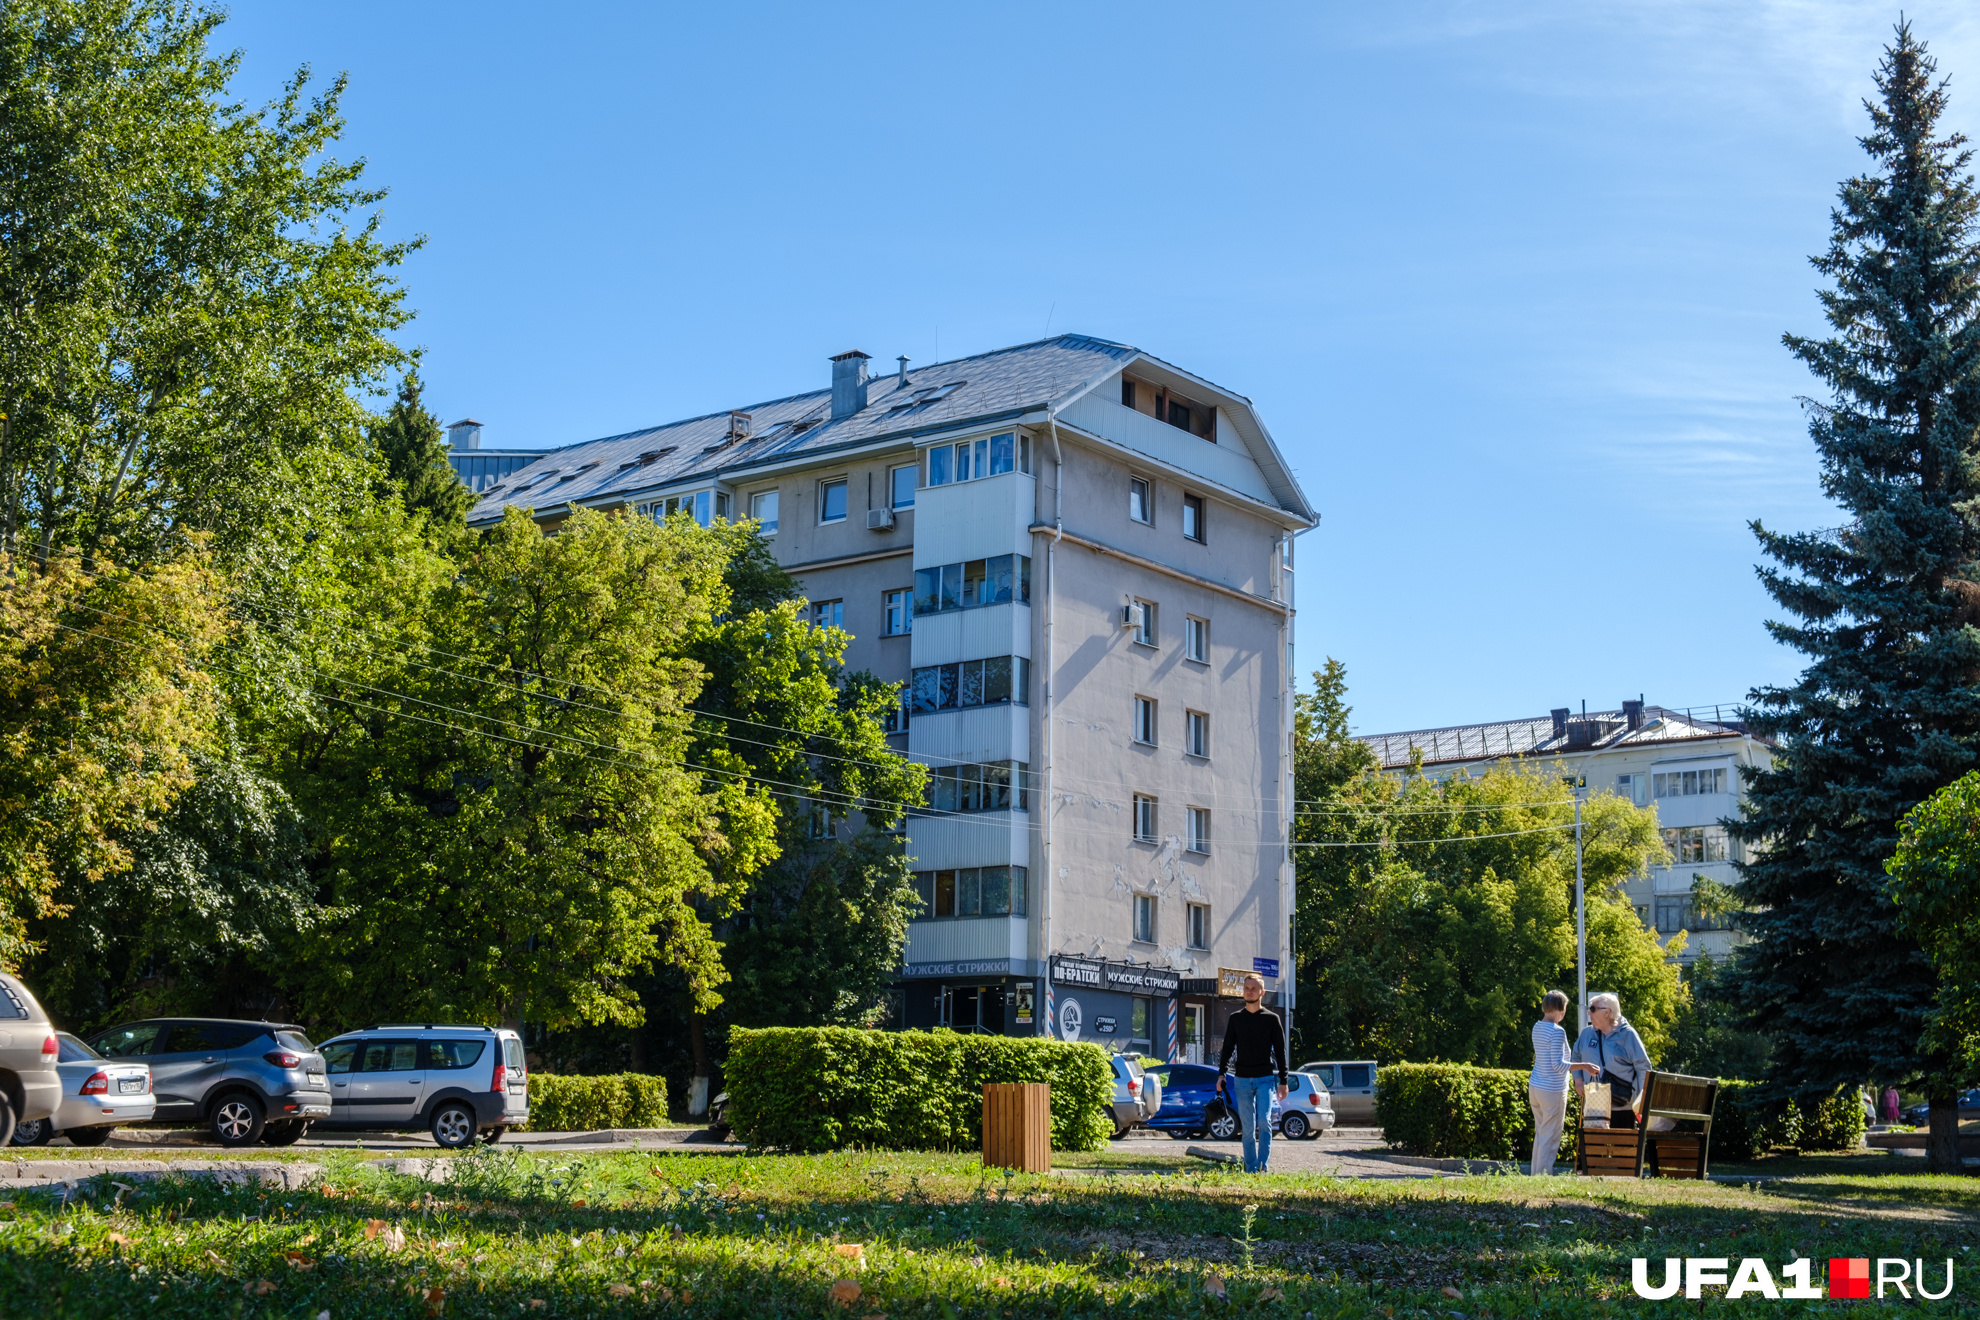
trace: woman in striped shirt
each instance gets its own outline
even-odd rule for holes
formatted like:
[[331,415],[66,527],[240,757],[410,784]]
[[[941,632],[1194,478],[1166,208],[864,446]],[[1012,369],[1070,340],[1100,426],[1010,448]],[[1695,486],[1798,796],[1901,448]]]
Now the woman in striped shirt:
[[1542,1016],[1530,1030],[1535,1059],[1529,1079],[1529,1102],[1534,1115],[1536,1130],[1530,1166],[1533,1175],[1547,1176],[1552,1173],[1560,1146],[1571,1069],[1597,1070],[1591,1065],[1571,1061],[1567,1035],[1561,1024],[1569,1003],[1563,992],[1550,991],[1543,997]]

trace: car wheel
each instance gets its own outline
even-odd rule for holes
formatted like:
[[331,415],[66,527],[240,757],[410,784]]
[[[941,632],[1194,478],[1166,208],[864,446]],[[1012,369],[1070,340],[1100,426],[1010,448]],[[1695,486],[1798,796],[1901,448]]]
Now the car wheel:
[[1234,1112],[1225,1110],[1212,1117],[1207,1130],[1209,1136],[1214,1140],[1227,1141],[1236,1139],[1241,1135],[1240,1124]]
[[104,1145],[115,1130],[114,1125],[72,1129],[63,1133],[73,1145],[81,1147],[94,1147]]
[[1302,1140],[1308,1135],[1309,1123],[1303,1114],[1295,1112],[1284,1115],[1281,1126],[1281,1134],[1286,1138],[1292,1140]]
[[16,1113],[11,1101],[4,1093],[0,1093],[0,1144],[10,1143],[17,1126]]
[[262,1137],[263,1143],[272,1146],[290,1146],[295,1144],[305,1136],[310,1126],[309,1120],[293,1120],[287,1122],[267,1125]]
[[1111,1136],[1111,1140],[1118,1141],[1125,1139],[1132,1130],[1133,1126],[1132,1124],[1116,1126]]
[[486,1144],[494,1144],[500,1141],[507,1131],[505,1127],[494,1127],[482,1131],[479,1135],[481,1140]]
[[233,1092],[222,1097],[215,1103],[209,1122],[210,1129],[215,1140],[224,1147],[243,1147],[253,1145],[260,1139],[265,1125],[264,1111],[259,1101],[245,1092]]
[[1168,1129],[1168,1134],[1172,1139],[1179,1140],[1189,1140],[1196,1136],[1197,1134],[1185,1129]]
[[16,1125],[11,1138],[11,1145],[28,1147],[47,1145],[54,1135],[53,1122],[47,1118],[22,1122]]
[[457,1149],[470,1145],[476,1137],[477,1122],[474,1110],[459,1102],[450,1102],[440,1106],[433,1115],[430,1125],[431,1134],[438,1145],[445,1149]]

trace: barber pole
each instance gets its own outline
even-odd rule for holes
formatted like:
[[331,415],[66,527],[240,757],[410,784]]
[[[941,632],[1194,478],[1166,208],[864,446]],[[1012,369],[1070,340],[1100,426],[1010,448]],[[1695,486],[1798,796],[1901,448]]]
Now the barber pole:
[[1056,997],[1053,985],[1048,975],[1046,985],[1044,1023],[1044,1034],[1048,1037],[1054,1037],[1056,1030]]
[[1167,1048],[1166,1057],[1171,1062],[1180,1061],[1179,1020],[1179,1010],[1177,998],[1168,999],[1167,1012]]

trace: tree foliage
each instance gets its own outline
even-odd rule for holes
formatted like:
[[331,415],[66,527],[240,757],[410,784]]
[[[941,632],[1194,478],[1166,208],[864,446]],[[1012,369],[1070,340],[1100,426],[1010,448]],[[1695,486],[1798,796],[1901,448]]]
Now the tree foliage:
[[1939,1056],[1957,1060],[1967,1074],[1980,1070],[1980,771],[1973,770],[1913,808],[1902,821],[1898,846],[1886,867],[1903,931],[1919,941],[1932,960],[1937,978],[1935,1001],[1928,1016],[1927,1047]]
[[425,515],[440,529],[457,529],[476,499],[448,462],[444,433],[438,418],[423,405],[421,380],[415,367],[403,375],[396,399],[385,414],[370,427],[370,438],[385,469],[382,493],[393,492],[410,509]]
[[[1344,672],[1331,660],[1296,713],[1299,897],[1296,946],[1301,988],[1298,1026],[1307,1050],[1393,1061],[1450,1061],[1511,1068],[1531,1063],[1527,1031],[1545,990],[1572,986],[1575,956],[1573,798],[1558,776],[1541,766],[1503,765],[1437,782],[1415,771],[1400,775],[1374,774],[1372,754],[1347,734]],[[1589,986],[1616,992],[1653,1055],[1665,1046],[1683,992],[1671,960],[1678,948],[1660,946],[1620,892],[1621,884],[1664,855],[1653,814],[1609,793],[1584,803],[1584,870],[1588,907]]]
[[1773,636],[1810,658],[1796,684],[1755,690],[1750,727],[1779,743],[1773,767],[1745,773],[1745,815],[1733,829],[1750,846],[1740,874],[1750,936],[1732,964],[1739,1002],[1772,1043],[1771,1083],[1808,1100],[1871,1077],[1900,1081],[1940,1073],[1945,1062],[1920,1044],[1934,986],[1931,966],[1888,895],[1883,866],[1898,844],[1898,821],[1919,802],[1974,767],[1980,746],[1980,632],[1974,629],[1980,537],[1975,442],[1980,419],[1980,255],[1973,230],[1977,199],[1962,138],[1939,129],[1948,97],[1924,45],[1902,24],[1878,68],[1865,147],[1872,169],[1841,184],[1829,248],[1812,262],[1832,284],[1820,294],[1831,337],[1785,336],[1788,348],[1828,386],[1829,401],[1808,406],[1824,491],[1851,519],[1838,531],[1786,535],[1752,524],[1772,564],[1759,577],[1789,619],[1768,623]]

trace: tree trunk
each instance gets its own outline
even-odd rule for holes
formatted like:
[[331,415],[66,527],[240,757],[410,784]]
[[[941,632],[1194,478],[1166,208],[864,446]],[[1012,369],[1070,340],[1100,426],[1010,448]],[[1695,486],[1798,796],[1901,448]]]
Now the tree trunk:
[[1956,1092],[1934,1090],[1929,1097],[1928,1135],[1926,1152],[1928,1169],[1933,1173],[1960,1174],[1964,1172],[1959,1147],[1958,1097]]
[[688,1100],[688,1115],[692,1120],[706,1117],[710,1096],[711,1069],[708,1058],[705,1016],[697,1010],[690,1010],[690,1037],[693,1071]]

